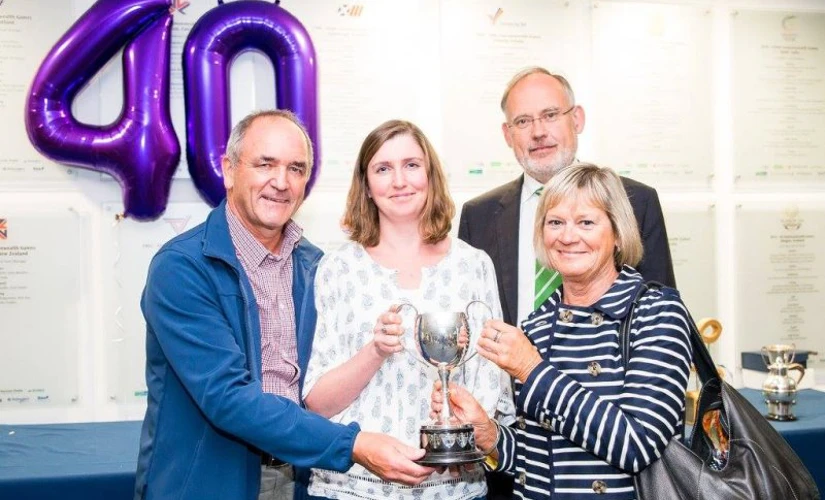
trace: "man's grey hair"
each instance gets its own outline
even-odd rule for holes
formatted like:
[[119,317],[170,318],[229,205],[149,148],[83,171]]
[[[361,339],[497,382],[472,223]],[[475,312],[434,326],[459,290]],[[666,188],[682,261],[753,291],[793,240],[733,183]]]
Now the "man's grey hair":
[[248,129],[258,118],[280,118],[285,119],[295,124],[301,131],[306,142],[308,153],[308,165],[307,176],[311,173],[314,161],[314,151],[313,146],[306,129],[300,119],[292,112],[288,110],[275,109],[258,111],[248,114],[234,126],[231,132],[227,143],[225,155],[229,160],[232,166],[237,166],[240,161],[241,145]]
[[551,77],[557,80],[562,86],[568,98],[569,106],[575,106],[575,96],[572,87],[567,79],[561,75],[552,73],[543,67],[536,66],[532,66],[523,69],[514,75],[508,83],[502,96],[500,104],[502,111],[506,112],[506,103],[513,88],[523,79],[533,74],[543,74]]

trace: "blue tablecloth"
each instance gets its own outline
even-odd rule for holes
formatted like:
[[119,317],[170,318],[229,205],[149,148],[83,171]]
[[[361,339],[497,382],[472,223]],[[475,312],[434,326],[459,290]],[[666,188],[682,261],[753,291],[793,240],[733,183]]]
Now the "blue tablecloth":
[[[130,500],[133,495],[140,428],[141,422],[126,422],[34,425],[0,425],[0,499],[44,500],[49,499],[72,500]],[[825,465],[820,458],[825,446],[825,393],[812,390],[801,390],[793,411],[799,420],[791,422],[771,422],[793,448],[814,477],[821,492],[825,492]],[[758,390],[740,389],[741,393],[758,409],[764,412],[767,408]]]
[[[806,466],[814,478],[821,493],[825,493],[825,462],[821,459],[825,450],[825,392],[808,389],[799,391],[797,398],[797,403],[792,410],[793,414],[797,417],[797,421],[783,422],[770,421],[773,425],[788,442]],[[738,390],[763,414],[767,412],[767,406],[759,390],[749,389]]]
[[124,422],[33,425],[0,425],[0,499],[9,500],[81,499],[86,500],[128,500],[133,498],[137,457],[141,422]]

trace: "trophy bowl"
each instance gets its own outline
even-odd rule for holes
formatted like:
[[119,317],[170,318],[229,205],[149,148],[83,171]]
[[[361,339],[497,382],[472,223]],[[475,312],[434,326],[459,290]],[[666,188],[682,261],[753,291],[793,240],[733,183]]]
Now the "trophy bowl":
[[469,303],[463,312],[434,312],[419,314],[417,309],[410,304],[402,304],[398,310],[408,307],[415,311],[413,334],[416,350],[420,357],[414,355],[415,359],[428,366],[436,367],[442,384],[443,406],[436,422],[420,427],[420,444],[426,451],[425,456],[415,462],[422,465],[433,466],[445,466],[483,461],[484,457],[475,445],[474,430],[471,424],[452,423],[448,387],[450,371],[463,365],[477,353],[470,353],[470,331],[467,310],[475,303],[484,304],[489,310],[492,317],[492,309],[483,302],[475,300]]

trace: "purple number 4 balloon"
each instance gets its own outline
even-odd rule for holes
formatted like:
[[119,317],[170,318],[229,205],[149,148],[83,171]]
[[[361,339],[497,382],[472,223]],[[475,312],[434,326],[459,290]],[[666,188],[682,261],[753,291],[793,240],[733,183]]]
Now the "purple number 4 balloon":
[[[26,126],[31,143],[44,155],[56,161],[110,174],[118,180],[122,188],[126,216],[142,220],[156,219],[166,208],[173,173],[180,160],[180,147],[169,115],[169,88],[172,0],[98,0],[63,36],[47,55],[36,75],[29,94],[26,111]],[[187,156],[192,179],[203,197],[211,205],[217,205],[225,197],[220,162],[230,130],[228,74],[232,59],[243,50],[256,49],[267,55],[275,67],[278,108],[292,110],[304,122],[315,148],[316,164],[320,159],[318,131],[316,56],[309,35],[299,21],[277,5],[259,0],[241,0],[213,8],[196,23],[186,42],[183,61],[186,116]],[[82,125],[71,115],[71,102],[83,87],[123,46],[124,107],[118,119],[109,126]],[[307,186],[307,195],[321,169],[316,165]]]
[[[117,179],[122,188],[126,216],[138,219],[155,219],[165,210],[173,172],[180,160],[180,149],[169,113],[169,79],[171,28],[172,22],[169,0],[98,0],[60,39],[45,58],[32,83],[26,107],[26,125],[30,141],[44,155],[56,161],[110,174]],[[103,126],[81,124],[71,115],[71,103],[82,87],[124,46],[123,61],[124,96],[123,110],[115,123]]]

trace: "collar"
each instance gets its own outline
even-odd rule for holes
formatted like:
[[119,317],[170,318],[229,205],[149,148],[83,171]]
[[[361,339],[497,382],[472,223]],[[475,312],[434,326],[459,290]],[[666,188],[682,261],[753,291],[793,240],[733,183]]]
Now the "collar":
[[239,258],[245,265],[251,268],[257,268],[269,258],[279,261],[288,258],[300,241],[302,234],[302,229],[292,219],[288,220],[282,229],[282,239],[278,255],[271,253],[243,224],[234,212],[227,205],[226,216],[230,235]]
[[532,198],[535,195],[536,190],[545,185],[535,179],[525,172],[524,177],[524,181],[522,186],[521,195],[520,201],[522,205]]
[[642,275],[632,267],[625,265],[611,286],[592,307],[597,310],[614,319],[622,319],[626,315],[639,287],[641,287],[644,282]]

